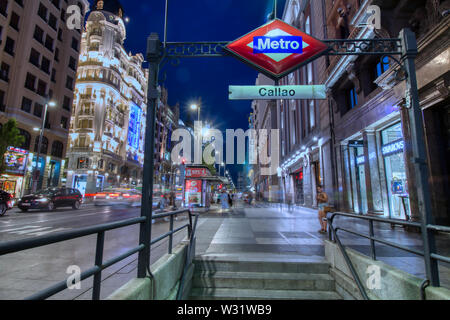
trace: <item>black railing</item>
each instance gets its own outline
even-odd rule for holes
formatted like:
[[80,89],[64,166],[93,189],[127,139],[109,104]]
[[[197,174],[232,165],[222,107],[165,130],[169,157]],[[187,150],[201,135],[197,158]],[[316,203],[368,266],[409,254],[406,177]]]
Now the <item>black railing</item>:
[[[433,248],[425,247],[429,242],[426,238],[428,232],[438,231],[448,233],[450,233],[450,227],[434,225],[429,224],[425,225],[417,222],[403,221],[395,219],[390,219],[373,216],[335,212],[328,218],[329,228],[329,240],[337,243],[352,274],[360,292],[364,299],[369,299],[358,275],[348,255],[337,234],[338,231],[344,231],[348,233],[368,239],[370,242],[371,258],[377,261],[375,243],[378,242],[388,246],[396,248],[417,255],[422,256],[427,270],[431,270],[431,272],[427,272],[427,277],[426,281],[436,286],[440,286],[437,260],[439,261],[450,263],[450,258],[436,253]],[[374,230],[374,222],[390,224],[394,224],[422,229],[422,235],[424,246],[422,251],[413,249],[402,245],[375,237]],[[333,223],[335,216],[340,216],[368,221],[369,227],[369,235],[364,234],[355,231],[340,227],[334,227]],[[421,288],[422,292],[425,289]]]
[[[44,236],[28,239],[18,240],[0,244],[0,256],[20,252],[26,250],[45,246],[91,235],[97,234],[97,239],[95,257],[95,266],[81,273],[80,280],[81,281],[94,276],[92,300],[100,300],[101,284],[101,275],[103,270],[141,251],[146,247],[146,243],[140,243],[135,247],[108,261],[103,261],[105,232],[134,225],[145,224],[147,217],[138,217],[130,219],[78,229],[70,231],[58,233],[53,235]],[[170,217],[169,230],[170,231],[149,242],[150,246],[163,240],[169,238],[169,244],[168,252],[172,254],[173,244],[173,235],[187,227],[189,240],[191,240],[195,230],[196,220],[194,226],[192,223],[192,213],[187,209],[170,212],[155,214],[152,217],[153,220],[158,220],[166,217]],[[27,300],[39,300],[46,299],[68,288],[67,280],[64,280],[25,299]],[[174,217],[187,212],[189,218],[189,222],[174,230]],[[150,260],[146,263],[149,267]]]

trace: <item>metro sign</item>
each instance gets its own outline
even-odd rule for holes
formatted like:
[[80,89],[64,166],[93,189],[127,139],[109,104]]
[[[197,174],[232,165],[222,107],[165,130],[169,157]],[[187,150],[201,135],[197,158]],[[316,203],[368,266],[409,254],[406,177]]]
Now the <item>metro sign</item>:
[[292,72],[296,69],[318,58],[330,49],[327,45],[311,36],[278,19],[276,19],[228,44],[225,49],[237,58],[250,65],[271,78],[279,79]]

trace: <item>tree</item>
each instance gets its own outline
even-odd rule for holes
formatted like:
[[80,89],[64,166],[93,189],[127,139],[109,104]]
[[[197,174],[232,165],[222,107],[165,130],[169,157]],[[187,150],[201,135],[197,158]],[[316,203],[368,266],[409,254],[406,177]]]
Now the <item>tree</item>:
[[25,137],[21,135],[19,129],[17,128],[17,124],[15,119],[11,119],[1,127],[0,132],[0,174],[4,173],[6,169],[5,157],[8,147],[12,146],[13,147],[18,147],[22,145],[25,141]]

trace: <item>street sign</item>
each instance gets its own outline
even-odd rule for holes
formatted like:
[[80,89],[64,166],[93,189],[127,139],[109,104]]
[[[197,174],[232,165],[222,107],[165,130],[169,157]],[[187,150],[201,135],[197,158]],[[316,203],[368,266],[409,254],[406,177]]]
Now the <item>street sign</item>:
[[225,50],[244,62],[254,67],[259,71],[272,78],[278,79],[286,75],[326,53],[330,49],[326,44],[278,19],[275,19],[261,27],[234,41],[226,45]]
[[273,86],[264,86],[229,86],[229,100],[261,100],[284,99],[326,99],[327,97],[325,85],[309,85]]

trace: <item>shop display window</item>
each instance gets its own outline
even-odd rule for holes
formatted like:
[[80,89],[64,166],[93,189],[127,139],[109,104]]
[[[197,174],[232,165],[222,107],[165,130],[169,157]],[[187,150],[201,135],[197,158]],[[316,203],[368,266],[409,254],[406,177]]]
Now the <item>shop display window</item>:
[[403,153],[403,149],[401,124],[399,123],[381,132],[383,147],[382,149],[386,151],[384,155],[384,159],[386,179],[388,193],[389,209],[389,218],[400,219],[405,220],[410,215],[410,211],[408,191],[408,187],[404,157]]

